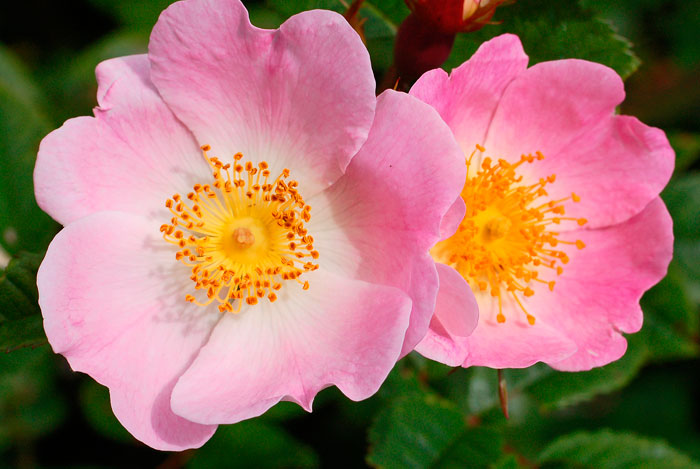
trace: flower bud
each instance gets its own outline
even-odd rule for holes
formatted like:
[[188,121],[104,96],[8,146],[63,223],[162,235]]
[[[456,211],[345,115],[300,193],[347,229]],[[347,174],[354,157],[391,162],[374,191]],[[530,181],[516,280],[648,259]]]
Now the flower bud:
[[412,82],[425,72],[434,68],[440,67],[449,56],[456,36],[452,33],[444,33],[436,28],[430,23],[425,22],[414,13],[411,13],[402,23],[397,33],[394,54],[394,63],[399,76],[403,80]]
[[478,30],[490,21],[496,8],[506,0],[404,0],[410,9],[420,18],[424,21],[430,23],[444,33],[453,34],[460,32],[466,32]]

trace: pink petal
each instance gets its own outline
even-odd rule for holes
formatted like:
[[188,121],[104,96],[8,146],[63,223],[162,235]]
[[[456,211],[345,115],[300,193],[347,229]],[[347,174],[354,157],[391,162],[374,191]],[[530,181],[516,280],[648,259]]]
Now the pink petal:
[[577,60],[562,60],[538,64],[527,70],[509,85],[494,117],[485,146],[487,155],[514,161],[524,154],[540,151],[545,155],[545,160],[524,165],[520,171],[531,181],[554,174],[558,177],[555,183],[546,187],[552,199],[567,198],[574,192],[583,200],[578,204],[569,204],[566,209],[572,216],[588,218],[590,228],[619,223],[642,210],[661,190],[669,180],[674,165],[674,154],[663,132],[647,126],[629,116],[614,116],[615,107],[625,98],[622,81],[613,70],[595,63]]
[[224,316],[192,365],[178,381],[172,395],[173,411],[188,419],[203,423],[232,423],[259,415],[280,400],[291,400],[310,412],[314,395],[324,388],[334,384],[353,401],[363,399],[375,393],[399,357],[410,311],[410,301],[404,293],[396,289],[343,278],[321,270],[305,275],[311,286],[306,292],[292,282],[284,286],[286,296],[271,304],[266,302],[237,315],[229,314]]
[[445,329],[455,336],[468,337],[478,324],[478,307],[475,297],[468,284],[462,276],[452,268],[440,263],[436,264],[440,281],[440,288],[435,311],[435,315]]
[[172,195],[173,188],[187,191],[195,183],[211,177],[197,145],[191,134],[173,115],[165,105],[149,81],[149,63],[145,55],[112,59],[101,63],[97,68],[99,107],[95,109],[95,117],[80,117],[70,120],[43,139],[39,150],[34,176],[36,198],[41,208],[64,225],[89,214],[103,210],[117,210],[149,216],[161,216],[166,221],[170,216],[164,206],[165,199]]
[[449,238],[454,235],[463,220],[466,213],[466,205],[463,198],[460,196],[455,201],[443,218],[440,227],[440,240],[444,240]]
[[534,307],[542,310],[547,322],[571,337],[578,345],[578,352],[565,360],[552,364],[554,368],[570,371],[586,370],[618,359],[625,352],[626,342],[619,332],[632,333],[638,331],[642,324],[642,312],[638,303],[643,293],[665,276],[672,254],[673,239],[671,219],[662,201],[657,197],[640,213],[624,223],[598,230],[583,230],[570,234],[585,243],[586,247],[579,252],[570,251],[571,261],[565,266],[563,275],[559,277],[551,298],[545,298],[546,292],[535,294],[532,298],[535,302]]
[[497,368],[520,368],[541,361],[561,370],[580,371],[604,365],[621,357],[626,349],[626,341],[619,332],[636,332],[641,326],[643,316],[638,302],[642,294],[665,275],[672,253],[672,231],[671,220],[662,202],[657,198],[639,214],[624,223],[603,229],[574,231],[560,238],[581,239],[586,245],[585,249],[568,248],[561,244],[556,248],[566,250],[570,259],[561,276],[557,277],[554,291],[550,292],[546,285],[531,285],[535,291],[534,297],[520,298],[528,312],[537,318],[534,327],[528,324],[521,310],[512,302],[504,302],[505,324],[498,324],[495,319],[498,309],[497,302],[484,292],[476,295],[480,310],[479,324],[468,340],[469,354],[463,366],[476,365]]
[[430,328],[427,334],[417,346],[416,351],[429,358],[446,364],[450,366],[460,366],[466,358],[468,350],[466,338],[471,334],[478,324],[479,312],[475,297],[468,284],[460,274],[450,267],[437,262],[436,266],[439,274],[440,284],[434,316],[431,320]]
[[488,293],[478,292],[476,296],[480,314],[478,326],[466,341],[467,357],[461,366],[484,366],[494,368],[521,368],[528,367],[539,361],[548,363],[565,359],[576,351],[576,343],[564,333],[553,327],[539,317],[534,326],[529,325],[524,316],[514,312],[506,313],[506,323],[497,323],[498,304]]
[[200,446],[211,437],[216,427],[196,424],[173,414],[170,409],[170,394],[176,380],[187,367],[208,336],[218,316],[185,302],[183,290],[189,287],[188,270],[174,260],[172,252],[159,236],[157,226],[141,217],[117,212],[101,212],[71,223],[53,239],[38,274],[39,300],[43,315],[46,333],[55,352],[63,354],[74,370],[85,372],[110,389],[113,410],[120,421],[136,438],[155,448],[163,450],[179,450]]
[[483,44],[471,58],[451,72],[449,76],[442,69],[435,69],[424,74],[411,88],[410,94],[435,107],[454,133],[455,137],[465,153],[469,154],[475,149],[475,145],[484,143],[489,125],[503,93],[509,83],[526,69],[528,61],[518,37],[510,34],[504,34]]
[[570,203],[566,205],[568,216],[587,218],[586,228],[595,228],[623,222],[640,211],[657,196],[670,179],[674,167],[675,155],[663,131],[645,125],[635,118],[628,116],[613,116],[590,128],[556,156],[533,164],[533,171],[544,177],[550,174],[557,174],[557,181],[547,188],[551,199],[560,199],[570,196],[572,191],[581,197],[580,203]]
[[315,10],[293,16],[276,31],[257,29],[250,24],[246,10],[239,0],[193,0],[174,4],[162,13],[152,32],[149,48],[153,80],[164,99],[202,144],[210,144],[217,156],[226,157],[238,152],[255,161],[266,160],[275,174],[287,166],[298,179],[303,195],[308,198],[340,177],[351,158],[366,138],[373,118],[375,102],[375,84],[367,51],[357,34],[340,15],[327,11]]
[[487,153],[512,160],[518,160],[521,154],[540,151],[547,156],[554,158],[574,140],[590,127],[611,116],[615,108],[625,98],[622,80],[612,69],[596,63],[574,59],[539,63],[528,69],[509,84],[497,108],[490,126],[485,144]]
[[321,255],[319,261],[322,267],[350,277],[399,288],[408,293],[414,303],[411,320],[402,354],[408,353],[425,335],[434,309],[437,291],[437,272],[428,251],[441,237],[441,225],[443,217],[453,205],[461,190],[466,176],[463,154],[452,137],[449,129],[431,107],[406,94],[387,90],[378,99],[376,117],[367,141],[349,165],[345,176],[329,189],[309,202],[313,207],[309,231],[315,237],[314,245]]

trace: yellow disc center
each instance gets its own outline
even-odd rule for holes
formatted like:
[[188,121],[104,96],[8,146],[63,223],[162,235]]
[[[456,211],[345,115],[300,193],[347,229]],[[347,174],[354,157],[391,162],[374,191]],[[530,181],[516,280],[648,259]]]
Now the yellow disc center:
[[[586,219],[566,217],[563,202],[570,200],[577,203],[580,199],[575,193],[563,199],[542,201],[547,195],[545,187],[555,181],[554,174],[533,184],[523,184],[517,169],[524,163],[532,163],[545,158],[539,151],[534,155],[523,155],[519,162],[511,164],[502,159],[495,162],[487,156],[476,169],[472,163],[476,150],[467,159],[467,178],[461,195],[466,205],[466,213],[455,234],[451,237],[438,243],[430,252],[435,260],[452,266],[468,281],[474,290],[487,292],[498,301],[497,322],[505,322],[503,311],[503,301],[508,299],[513,300],[524,313],[529,323],[534,325],[535,319],[523,306],[522,297],[534,296],[533,281],[547,284],[550,290],[554,288],[555,281],[540,278],[540,270],[550,269],[559,276],[563,271],[562,265],[569,261],[566,252],[554,248],[560,244],[574,245],[581,250],[585,245],[580,241],[567,241],[559,239],[559,233],[551,229],[565,221],[575,221],[580,226],[586,223]],[[478,152],[483,153],[484,149],[477,145]]]
[[187,301],[204,306],[216,301],[220,311],[240,312],[243,302],[253,305],[266,296],[270,302],[275,301],[284,281],[293,280],[303,285],[304,290],[309,288],[309,283],[298,279],[302,274],[319,268],[312,261],[320,256],[313,246],[313,239],[304,226],[310,220],[311,207],[306,204],[297,190],[298,182],[288,179],[290,171],[286,169],[272,181],[268,164],[264,161],[254,165],[250,162],[241,164],[241,153],[235,154],[233,164],[223,164],[219,159],[207,156],[208,146],[202,146],[204,158],[213,170],[214,184],[196,184],[185,200],[177,193],[164,204],[172,213],[171,223],[160,226],[164,239],[180,248],[174,257],[190,268],[195,290],[201,290],[206,298],[201,300],[192,295],[185,296]]

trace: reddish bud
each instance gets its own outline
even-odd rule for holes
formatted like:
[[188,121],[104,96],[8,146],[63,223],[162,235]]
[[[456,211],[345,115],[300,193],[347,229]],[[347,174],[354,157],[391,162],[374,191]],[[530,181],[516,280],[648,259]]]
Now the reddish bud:
[[413,12],[402,23],[397,33],[395,48],[395,68],[402,81],[413,81],[427,71],[441,66],[449,56],[455,38],[455,34],[446,34],[436,29],[432,24],[424,22]]
[[506,0],[404,0],[411,10],[424,21],[432,24],[444,33],[453,34],[478,30],[490,21],[496,8]]

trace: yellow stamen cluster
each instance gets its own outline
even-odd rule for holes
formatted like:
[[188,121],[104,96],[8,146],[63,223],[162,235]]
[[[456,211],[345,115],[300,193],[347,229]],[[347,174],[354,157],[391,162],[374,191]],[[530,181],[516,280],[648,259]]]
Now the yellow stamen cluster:
[[[512,164],[502,159],[495,162],[489,157],[483,158],[479,168],[472,163],[476,150],[466,159],[467,179],[461,195],[466,205],[466,214],[457,231],[453,236],[437,244],[431,251],[432,256],[437,260],[448,264],[460,272],[473,288],[486,292],[498,299],[499,311],[497,317],[497,322],[504,323],[503,304],[505,297],[511,297],[526,316],[529,323],[534,324],[536,318],[525,309],[520,297],[529,297],[535,294],[530,286],[532,281],[544,283],[553,291],[556,281],[539,278],[541,269],[549,269],[559,275],[563,272],[562,266],[570,260],[565,252],[555,249],[559,244],[571,244],[582,250],[585,246],[582,241],[565,241],[558,239],[559,233],[550,229],[564,222],[576,222],[580,227],[586,223],[586,219],[566,217],[563,203],[567,201],[579,202],[580,198],[573,193],[567,198],[536,203],[538,199],[548,196],[546,186],[555,182],[555,174],[528,185],[521,184],[523,176],[518,176],[517,170],[521,165],[544,159],[540,151],[533,155],[522,155],[518,162]],[[477,144],[477,149],[481,154],[486,150]]]
[[240,312],[243,302],[253,306],[260,298],[267,297],[270,302],[274,302],[284,280],[293,280],[302,284],[304,290],[309,289],[309,282],[298,279],[304,272],[316,270],[319,266],[310,261],[320,256],[313,246],[313,239],[303,224],[309,221],[311,207],[305,203],[297,189],[298,184],[295,180],[286,181],[290,173],[286,168],[271,183],[269,165],[264,161],[257,164],[241,162],[243,154],[235,154],[233,164],[223,164],[219,159],[206,155],[211,148],[205,144],[202,148],[204,158],[213,170],[214,184],[196,184],[185,200],[177,193],[167,200],[165,205],[173,215],[169,224],[163,224],[160,229],[166,241],[177,246],[176,259],[191,268],[191,277],[195,290],[203,290],[207,299],[199,302],[194,295],[186,295],[185,300],[205,307],[216,300],[220,312]]

